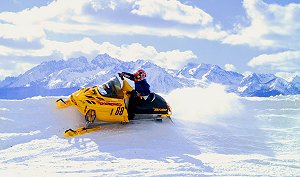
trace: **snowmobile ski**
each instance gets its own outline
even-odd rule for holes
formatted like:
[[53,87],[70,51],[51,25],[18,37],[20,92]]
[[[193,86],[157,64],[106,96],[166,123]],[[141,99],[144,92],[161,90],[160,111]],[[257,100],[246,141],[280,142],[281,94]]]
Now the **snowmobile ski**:
[[[81,135],[97,131],[101,130],[104,127],[109,125],[113,125],[120,124],[120,123],[112,122],[99,122],[101,123],[96,123],[88,124],[86,124],[90,126],[86,127],[88,126],[83,126],[78,128],[74,130],[73,129],[69,129],[64,132],[65,137],[70,138],[76,137]],[[131,122],[125,122],[121,123],[123,125],[130,124],[140,123],[146,121],[150,121],[161,122],[163,121],[162,118],[146,118],[142,119],[134,119],[129,121]],[[171,118],[169,118],[171,121],[172,122]]]
[[74,130],[73,129],[69,129],[64,132],[65,137],[70,138],[71,138],[81,135],[96,131],[100,130],[102,128],[99,126],[94,126],[96,127],[91,127],[85,128],[87,127],[81,127]]
[[60,108],[64,108],[68,107],[72,105],[70,100],[68,100],[58,99],[56,102],[57,107]]
[[[69,129],[64,132],[65,137],[70,138],[71,138],[85,134],[101,130],[104,126],[117,124],[121,124],[119,122],[115,123],[117,122],[95,122],[97,123],[86,124],[86,126],[83,126],[78,128],[74,130],[73,129]],[[122,123],[125,124],[127,123]]]

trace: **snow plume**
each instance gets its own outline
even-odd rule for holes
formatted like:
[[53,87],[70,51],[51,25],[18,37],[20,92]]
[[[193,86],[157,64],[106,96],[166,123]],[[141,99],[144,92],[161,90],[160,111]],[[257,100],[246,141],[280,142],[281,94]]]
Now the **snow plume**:
[[181,119],[187,121],[200,122],[209,124],[214,123],[221,118],[238,114],[243,110],[243,107],[239,100],[238,96],[232,93],[227,93],[224,86],[216,84],[212,84],[205,88],[200,88],[198,87],[177,89],[173,91],[166,97],[170,104],[172,108],[173,112],[173,117],[176,119]]

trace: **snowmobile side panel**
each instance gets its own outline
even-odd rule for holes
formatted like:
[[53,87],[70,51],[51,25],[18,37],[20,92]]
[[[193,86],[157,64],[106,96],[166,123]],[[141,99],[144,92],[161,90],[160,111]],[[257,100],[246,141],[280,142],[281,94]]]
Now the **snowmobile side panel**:
[[167,114],[135,114],[134,118],[132,119],[135,120],[150,120],[165,119],[169,117],[169,115]]
[[162,97],[157,94],[155,94],[155,99],[150,102],[144,101],[137,105],[135,109],[135,114],[168,114],[169,112],[169,107],[167,103]]
[[80,90],[74,93],[70,96],[70,99],[73,105],[84,115],[90,110],[94,110],[96,113],[96,119],[100,121],[109,122],[128,122],[128,115],[124,99],[125,95],[123,98],[116,98],[106,97],[100,94],[96,86],[93,87],[88,87],[90,88]]

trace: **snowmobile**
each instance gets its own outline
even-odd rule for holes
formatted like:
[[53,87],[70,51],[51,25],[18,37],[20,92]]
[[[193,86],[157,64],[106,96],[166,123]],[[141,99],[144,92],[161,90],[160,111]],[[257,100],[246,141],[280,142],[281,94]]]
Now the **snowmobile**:
[[130,114],[130,118],[129,120],[128,108],[130,103],[129,98],[132,96],[136,96],[134,90],[126,80],[122,77],[115,76],[100,86],[93,86],[80,89],[73,93],[67,100],[59,99],[55,102],[58,108],[65,108],[71,106],[75,106],[80,113],[84,115],[85,122],[85,126],[75,129],[77,130],[69,129],[64,132],[66,137],[72,137],[99,130],[104,125],[115,123],[120,123],[124,124],[138,120],[150,120],[161,121],[166,118],[171,119],[172,112],[168,103],[159,95],[155,93],[151,93],[146,100],[140,101],[134,107]]

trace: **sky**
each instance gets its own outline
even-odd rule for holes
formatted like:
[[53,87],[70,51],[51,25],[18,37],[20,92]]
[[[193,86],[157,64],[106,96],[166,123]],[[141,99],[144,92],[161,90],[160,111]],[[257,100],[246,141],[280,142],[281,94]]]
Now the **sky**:
[[250,72],[271,73],[286,78],[300,73],[300,0],[228,0],[224,1],[216,0],[54,0],[6,0],[0,2],[0,81],[8,76],[17,76],[44,61],[57,60],[84,56],[91,60],[99,54],[106,53],[113,57],[126,61],[134,61],[140,59],[149,60],[162,67],[172,69],[179,69],[189,62],[216,64],[225,69],[246,74]]

